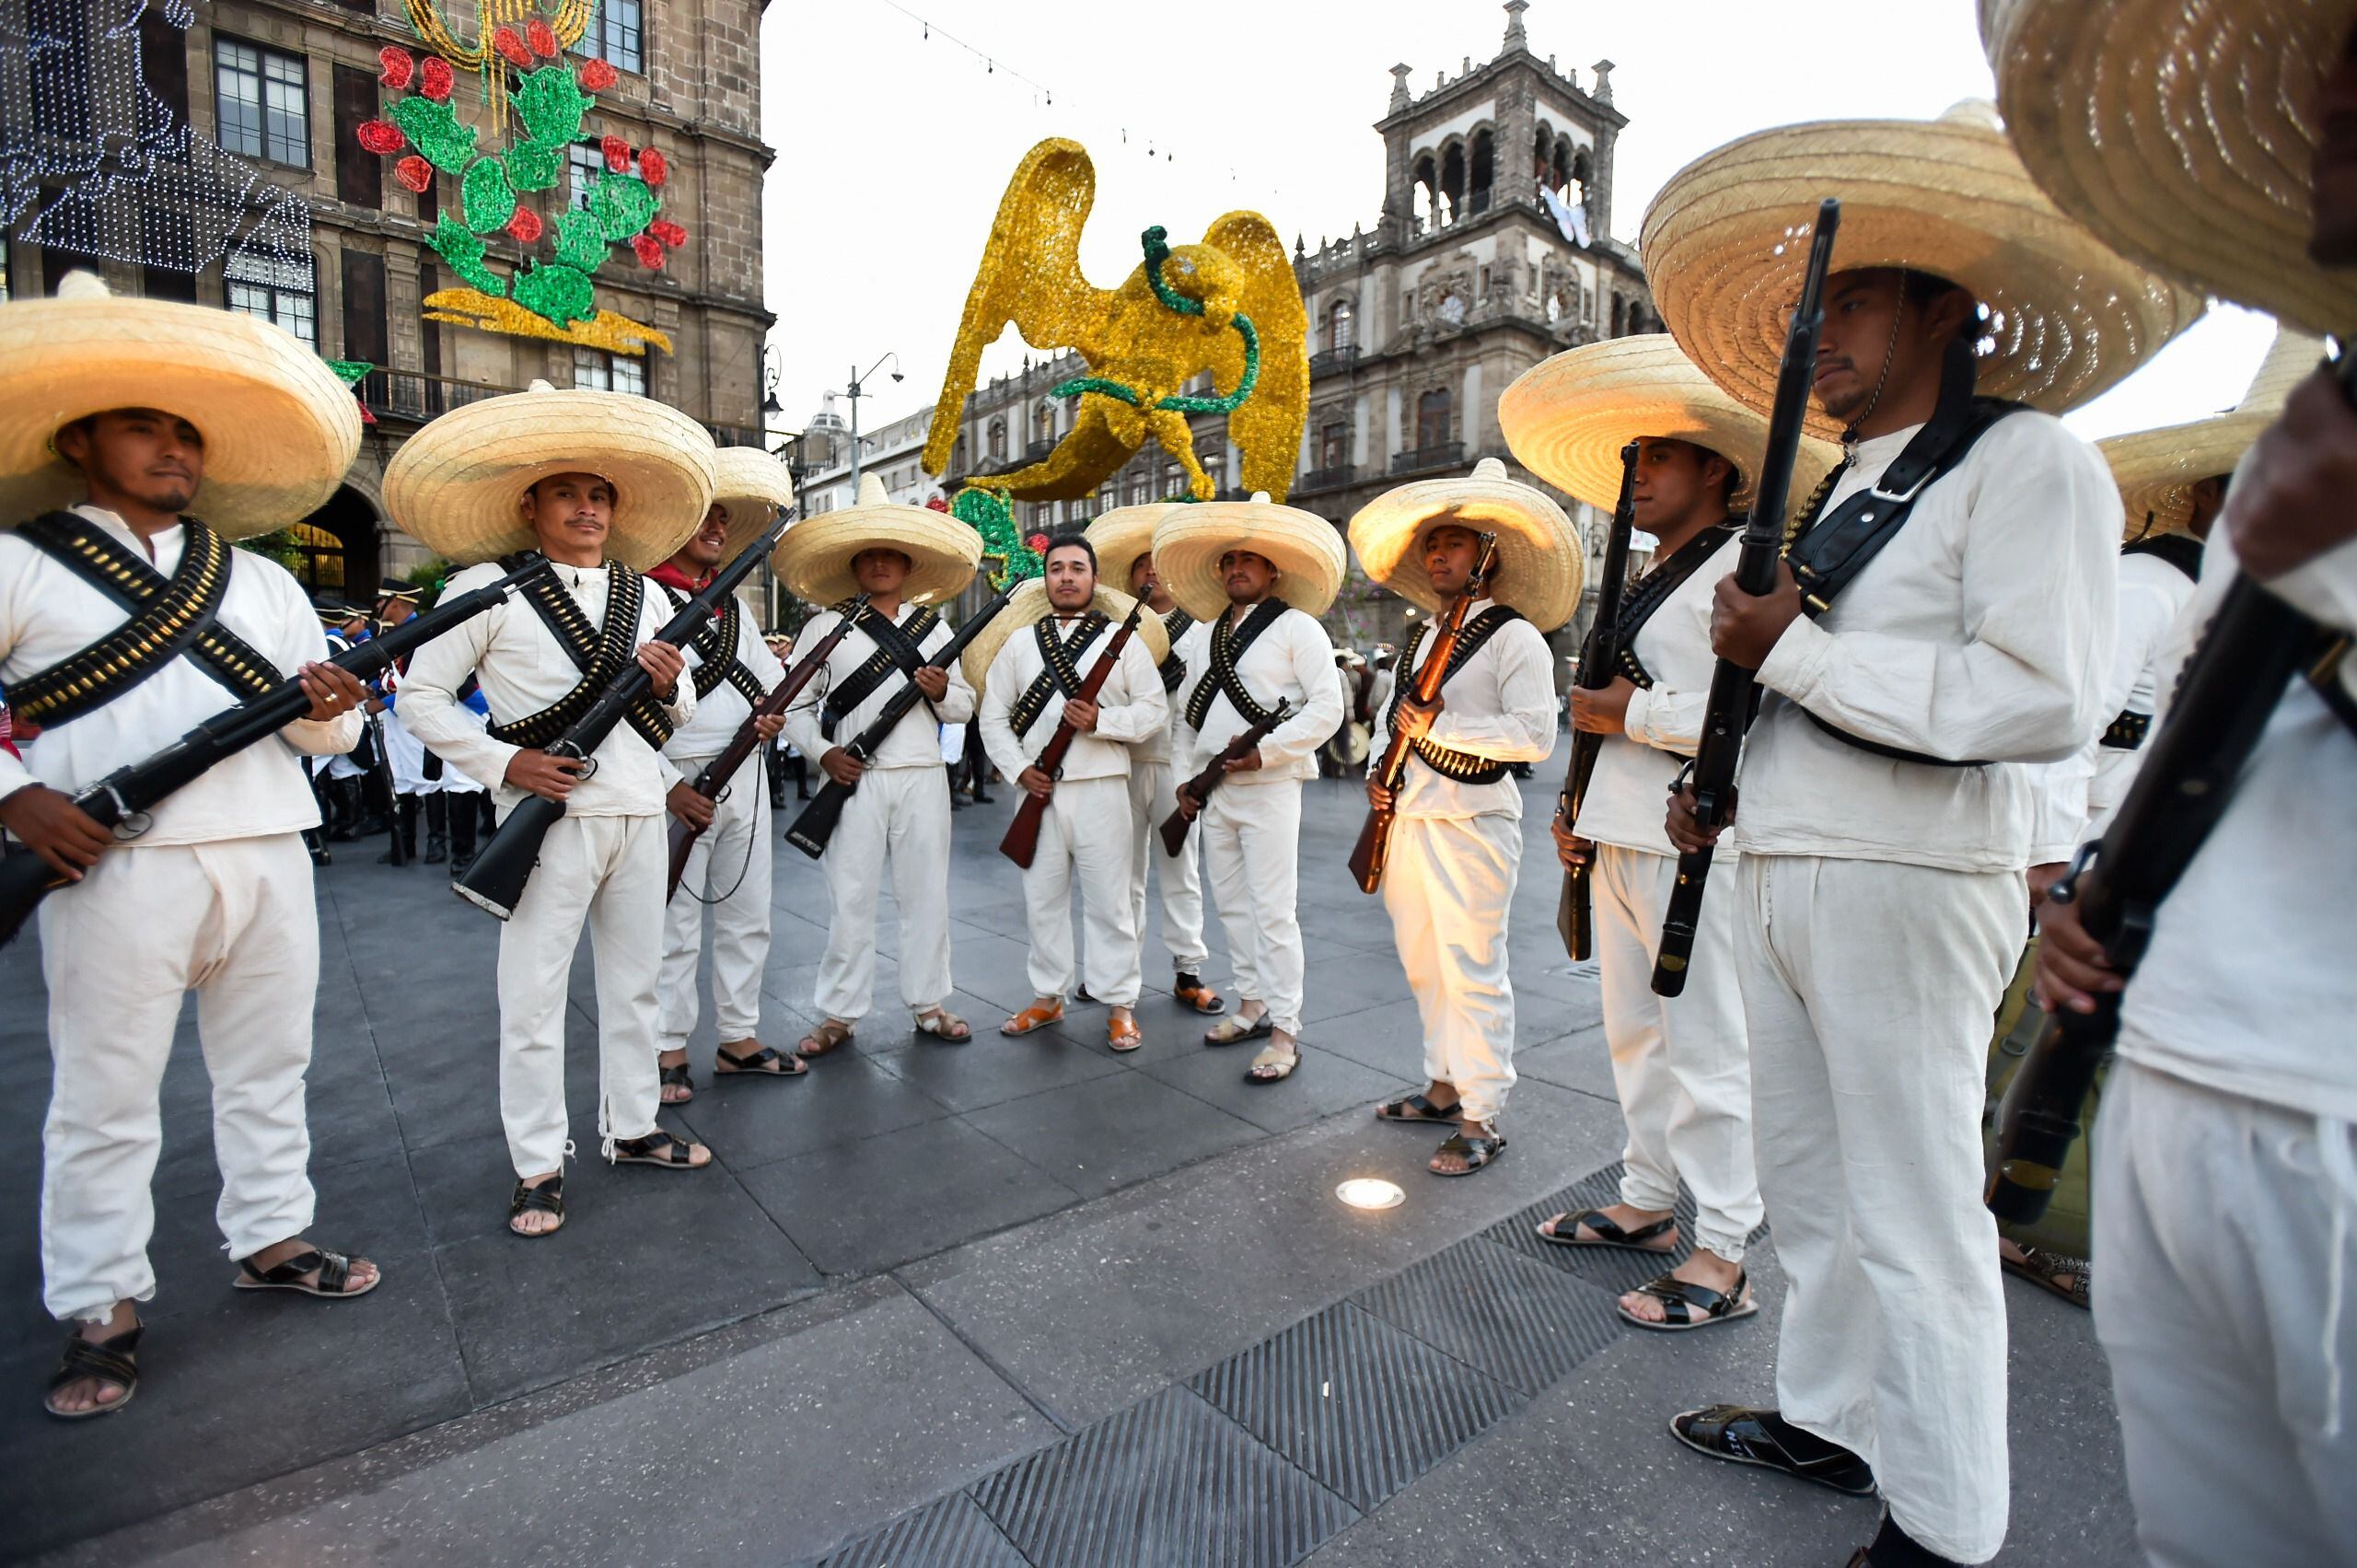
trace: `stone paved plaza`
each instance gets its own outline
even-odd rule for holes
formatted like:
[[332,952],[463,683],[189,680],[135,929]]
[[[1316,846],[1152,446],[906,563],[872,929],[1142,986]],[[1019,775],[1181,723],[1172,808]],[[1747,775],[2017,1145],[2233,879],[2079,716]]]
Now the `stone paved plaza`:
[[[1559,881],[1544,830],[1561,761],[1533,781],[1514,943],[1519,1049],[1508,1154],[1471,1180],[1424,1176],[1434,1132],[1376,1124],[1368,1108],[1418,1076],[1417,1023],[1379,902],[1357,892],[1343,865],[1364,799],[1341,782],[1309,785],[1300,879],[1310,963],[1304,1068],[1274,1089],[1244,1085],[1245,1050],[1206,1051],[1150,937],[1142,1051],[1109,1054],[1100,1008],[1074,1008],[1065,1028],[1012,1042],[994,1025],[1028,997],[1017,873],[994,853],[1012,797],[958,814],[952,891],[958,1009],[977,1027],[963,1048],[911,1036],[890,962],[878,966],[883,1009],[800,1083],[709,1082],[710,1024],[696,1038],[697,1099],[665,1119],[714,1145],[718,1167],[697,1175],[607,1167],[595,1159],[594,1020],[586,955],[573,976],[571,1216],[561,1238],[527,1244],[503,1233],[510,1176],[497,1113],[493,922],[448,895],[441,868],[376,866],[377,844],[344,846],[319,886],[324,947],[310,1100],[321,1241],[376,1258],[387,1283],[353,1304],[235,1294],[210,1214],[218,1187],[192,1007],[167,1079],[145,1378],[134,1411],[69,1426],[37,1408],[61,1335],[39,1307],[38,1136],[50,1075],[35,944],[0,951],[0,1117],[18,1156],[0,1178],[0,1559],[107,1562],[1110,1564],[1839,1563],[1873,1531],[1877,1507],[1686,1455],[1664,1426],[1679,1407],[1770,1395],[1782,1280],[1768,1239],[1753,1252],[1761,1315],[1695,1335],[1624,1332],[1610,1296],[1649,1274],[1643,1260],[1541,1248],[1528,1227],[1556,1206],[1608,1200],[1620,1138],[1594,976],[1567,964],[1551,924]],[[2003,1562],[2111,1564],[2135,1561],[2107,1384],[2086,1317],[2010,1281],[2014,1529]],[[765,1035],[786,1047],[807,1027],[826,900],[818,867],[781,845]],[[1363,1174],[1402,1183],[1404,1205],[1365,1214],[1336,1202],[1336,1181]]]

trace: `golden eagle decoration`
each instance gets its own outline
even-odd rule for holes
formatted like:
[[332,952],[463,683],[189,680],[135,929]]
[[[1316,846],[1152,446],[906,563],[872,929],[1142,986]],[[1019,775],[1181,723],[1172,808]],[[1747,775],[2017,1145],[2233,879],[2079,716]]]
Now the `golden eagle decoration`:
[[[1308,397],[1306,312],[1283,242],[1266,218],[1251,211],[1230,212],[1212,223],[1201,243],[1170,247],[1159,226],[1143,235],[1144,261],[1114,290],[1093,287],[1078,267],[1078,241],[1095,197],[1095,171],[1086,148],[1069,140],[1049,139],[1029,150],[1005,189],[969,298],[923,451],[924,469],[940,476],[948,463],[982,352],[1011,321],[1034,349],[1073,349],[1086,360],[1089,374],[1058,384],[1051,395],[1080,400],[1072,428],[1042,459],[974,482],[1004,497],[1028,501],[1074,500],[1088,495],[1152,437],[1183,466],[1193,499],[1211,500],[1217,487],[1197,460],[1187,418],[1191,413],[1226,414],[1230,439],[1241,449],[1243,488],[1284,499],[1297,462]],[[1216,396],[1186,395],[1187,383],[1207,371]]]

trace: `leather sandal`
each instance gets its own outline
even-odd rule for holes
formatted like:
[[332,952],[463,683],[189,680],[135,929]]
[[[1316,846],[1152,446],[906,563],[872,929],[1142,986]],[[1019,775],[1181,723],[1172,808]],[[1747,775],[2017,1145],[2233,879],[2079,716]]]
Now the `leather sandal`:
[[[1538,1237],[1559,1246],[1581,1248],[1608,1248],[1662,1255],[1675,1249],[1675,1243],[1661,1247],[1643,1245],[1655,1237],[1674,1233],[1678,1223],[1675,1215],[1630,1229],[1622,1228],[1600,1210],[1592,1208],[1561,1214],[1535,1227]],[[1577,1237],[1576,1232],[1583,1225],[1594,1234],[1594,1239]]]
[[1448,1137],[1435,1151],[1435,1157],[1444,1155],[1455,1155],[1464,1162],[1465,1168],[1458,1170],[1445,1170],[1427,1165],[1433,1175],[1443,1177],[1460,1177],[1474,1174],[1500,1156],[1507,1145],[1507,1140],[1502,1132],[1485,1136],[1469,1136],[1461,1131]]
[[1377,1105],[1375,1114],[1378,1119],[1401,1123],[1429,1122],[1453,1123],[1461,1119],[1461,1106],[1456,1102],[1443,1108],[1434,1104],[1422,1092]]
[[1734,1287],[1724,1294],[1667,1273],[1638,1287],[1637,1292],[1664,1302],[1665,1318],[1659,1322],[1645,1319],[1615,1304],[1621,1318],[1641,1329],[1657,1331],[1680,1331],[1747,1318],[1758,1311],[1757,1302],[1747,1296],[1747,1274],[1739,1269]]
[[[134,1359],[145,1325],[135,1324],[129,1330],[100,1342],[90,1342],[75,1331],[69,1339],[59,1367],[47,1384],[43,1408],[55,1419],[77,1420],[112,1413],[131,1402],[138,1383],[138,1370]],[[121,1399],[79,1411],[60,1410],[53,1402],[56,1395],[69,1383],[88,1379],[122,1388]]]
[[1228,1018],[1203,1034],[1203,1041],[1207,1046],[1223,1047],[1252,1040],[1271,1038],[1274,1028],[1272,1013],[1265,1011],[1256,1019],[1248,1021],[1238,1017]]
[[1201,1015],[1214,1016],[1224,1012],[1227,1004],[1217,993],[1203,983],[1198,976],[1182,971],[1176,976],[1173,990],[1174,997]]
[[806,1075],[809,1070],[807,1063],[765,1045],[750,1055],[737,1056],[715,1045],[714,1078],[737,1075],[790,1078]]
[[1261,1086],[1281,1083],[1291,1076],[1300,1064],[1301,1055],[1297,1046],[1290,1049],[1271,1043],[1259,1052],[1244,1075],[1247,1084]]
[[[511,1201],[508,1233],[525,1239],[538,1239],[556,1234],[563,1226],[564,1206],[562,1175],[556,1175],[534,1186],[518,1180]],[[539,1231],[517,1230],[512,1221],[526,1212],[548,1213],[556,1216],[557,1224]]]
[[639,1163],[671,1169],[696,1169],[708,1167],[711,1162],[708,1156],[702,1166],[695,1163],[693,1154],[695,1146],[658,1127],[641,1138],[614,1140],[612,1164]]
[[1771,1469],[1852,1496],[1872,1496],[1877,1488],[1870,1467],[1856,1454],[1790,1424],[1773,1409],[1719,1404],[1678,1413],[1669,1423],[1673,1435],[1691,1448],[1714,1458]]
[[819,1057],[851,1042],[853,1038],[852,1027],[829,1017],[804,1036],[797,1045],[795,1054],[805,1059]]
[[915,1016],[914,1026],[918,1032],[954,1044],[964,1043],[971,1039],[971,1028],[965,1021],[944,1007],[936,1006]]
[[[2018,1260],[2001,1251],[2001,1266],[2004,1272],[2025,1280],[2082,1309],[2091,1309],[2090,1263],[2086,1260],[2017,1243],[2021,1256]],[[2074,1283],[2067,1286],[2059,1282],[2067,1276]]]
[[[288,1259],[265,1271],[258,1268],[250,1258],[238,1260],[239,1275],[233,1282],[233,1287],[243,1290],[287,1290],[320,1298],[336,1299],[365,1295],[383,1282],[381,1271],[365,1284],[352,1285],[354,1258],[331,1249],[314,1249]],[[319,1273],[316,1284],[303,1279],[314,1271]]]
[[676,1088],[683,1092],[675,1096],[664,1095],[660,1103],[670,1104],[686,1103],[693,1098],[693,1086],[690,1070],[684,1062],[679,1063],[661,1066],[659,1074],[659,1086],[663,1091]]
[[1004,1036],[1020,1037],[1062,1020],[1064,1014],[1063,1005],[1060,1001],[1047,1006],[1033,1005],[1010,1016],[1000,1028],[1000,1032]]
[[1112,1018],[1108,1021],[1108,1041],[1109,1049],[1119,1054],[1135,1051],[1144,1045],[1142,1032],[1133,1018]]

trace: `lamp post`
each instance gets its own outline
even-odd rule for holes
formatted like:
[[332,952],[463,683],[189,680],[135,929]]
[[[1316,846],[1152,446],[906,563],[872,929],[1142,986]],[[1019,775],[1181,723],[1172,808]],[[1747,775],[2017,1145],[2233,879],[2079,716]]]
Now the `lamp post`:
[[[846,395],[851,404],[850,436],[851,448],[851,483],[855,505],[861,471],[861,447],[859,433],[859,400],[865,394],[863,385],[864,377],[853,363]],[[864,376],[872,377],[888,359],[895,366],[890,373],[890,379],[897,384],[904,378],[898,366],[897,353],[888,353],[868,368]]]

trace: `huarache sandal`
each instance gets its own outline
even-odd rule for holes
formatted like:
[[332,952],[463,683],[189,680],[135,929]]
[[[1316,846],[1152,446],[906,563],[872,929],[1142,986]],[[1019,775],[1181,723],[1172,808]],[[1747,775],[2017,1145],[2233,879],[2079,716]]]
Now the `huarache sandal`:
[[1621,1318],[1638,1328],[1658,1331],[1679,1331],[1747,1318],[1758,1312],[1757,1303],[1747,1295],[1747,1275],[1739,1269],[1734,1288],[1724,1294],[1666,1273],[1639,1287],[1637,1293],[1663,1301],[1666,1317],[1662,1321],[1649,1320],[1615,1305]]
[[1486,1136],[1469,1136],[1460,1131],[1443,1142],[1435,1152],[1435,1159],[1445,1156],[1455,1156],[1463,1161],[1463,1168],[1452,1170],[1428,1165],[1434,1175],[1445,1177],[1469,1176],[1485,1167],[1504,1152],[1508,1141],[1502,1133]]
[[1263,1086],[1282,1082],[1290,1077],[1301,1063],[1298,1049],[1289,1049],[1271,1043],[1258,1053],[1243,1077],[1248,1084]]
[[1109,1048],[1119,1054],[1135,1051],[1143,1045],[1142,1032],[1133,1018],[1117,1018],[1109,1019],[1108,1040]]
[[[145,1327],[136,1323],[131,1329],[100,1342],[90,1342],[77,1332],[69,1337],[59,1368],[48,1382],[43,1407],[53,1418],[77,1420],[111,1413],[126,1406],[135,1394],[139,1375],[134,1357]],[[121,1388],[122,1396],[110,1402],[95,1402],[86,1410],[61,1410],[54,1401],[58,1393],[68,1385],[84,1379]]]
[[692,1098],[693,1085],[689,1067],[683,1063],[661,1066],[659,1075],[662,1104],[683,1104]]
[[1010,1016],[1000,1028],[1000,1032],[1004,1036],[1020,1037],[1061,1021],[1064,1016],[1063,1005],[1060,1001],[1049,1005],[1033,1005]]
[[[1675,1249],[1674,1238],[1658,1246],[1647,1245],[1655,1237],[1674,1235],[1678,1225],[1674,1215],[1625,1230],[1600,1210],[1590,1208],[1559,1214],[1535,1227],[1540,1238],[1561,1246],[1585,1248],[1608,1248],[1652,1253],[1666,1253]],[[1590,1239],[1577,1237],[1577,1230],[1584,1225],[1594,1234]]]
[[1375,1113],[1378,1119],[1403,1123],[1425,1122],[1454,1123],[1461,1118],[1461,1108],[1457,1102],[1445,1107],[1434,1104],[1422,1092],[1378,1105]]
[[[331,1249],[314,1249],[290,1258],[266,1270],[259,1269],[250,1257],[238,1261],[239,1274],[233,1282],[234,1288],[244,1290],[287,1290],[319,1297],[332,1299],[366,1295],[382,1282],[381,1272],[360,1284],[352,1283],[354,1258]],[[305,1279],[316,1270],[316,1283]]]
[[965,1021],[945,1008],[936,1007],[915,1016],[915,1028],[918,1032],[953,1043],[962,1043],[971,1039],[971,1028]]
[[2089,1280],[2090,1265],[2087,1260],[2015,1243],[2019,1254],[2018,1258],[2001,1249],[2001,1264],[2004,1272],[2019,1277],[2082,1309],[2091,1308]]
[[765,1045],[749,1055],[737,1055],[715,1045],[714,1077],[740,1075],[788,1078],[805,1075],[809,1070],[807,1063]]
[[807,1034],[797,1044],[795,1054],[802,1058],[815,1058],[829,1053],[850,1042],[853,1037],[852,1027],[829,1017]]
[[1214,1016],[1224,1012],[1226,1005],[1224,999],[1193,974],[1182,972],[1177,975],[1173,989],[1174,997],[1201,1015]]
[[1207,1046],[1223,1047],[1252,1040],[1269,1038],[1273,1030],[1273,1014],[1264,1011],[1259,1017],[1249,1020],[1236,1017],[1228,1018],[1203,1034],[1203,1041]]
[[1852,1496],[1872,1496],[1877,1488],[1871,1469],[1858,1455],[1786,1423],[1775,1409],[1719,1404],[1678,1413],[1669,1423],[1673,1435],[1690,1447],[1712,1458],[1775,1470]]
[[[519,1180],[512,1197],[508,1228],[511,1234],[526,1239],[536,1239],[551,1236],[563,1228],[564,1216],[563,1177],[558,1174],[534,1186]],[[514,1222],[527,1212],[545,1213],[554,1216],[557,1223],[539,1230],[518,1229]]]
[[697,1161],[695,1152],[701,1145],[691,1144],[659,1128],[641,1138],[614,1140],[611,1164],[641,1163],[669,1169],[699,1169],[709,1166],[711,1158],[708,1149],[702,1161]]

